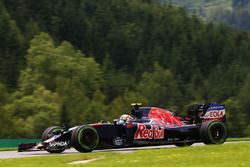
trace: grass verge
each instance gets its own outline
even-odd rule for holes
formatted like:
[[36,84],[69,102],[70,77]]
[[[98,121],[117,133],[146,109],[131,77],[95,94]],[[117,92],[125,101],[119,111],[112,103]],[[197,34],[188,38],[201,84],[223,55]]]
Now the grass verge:
[[[238,141],[250,141],[250,137],[246,137],[244,138],[229,138],[228,137],[227,142]],[[14,151],[18,149],[15,147],[11,147],[9,148],[0,148],[0,151]]]
[[[240,141],[250,141],[250,137],[245,137],[243,138],[229,138],[228,137],[227,142]],[[6,147],[8,148],[0,148],[0,151],[14,151],[18,149],[15,147],[8,147],[10,148]]]
[[18,149],[15,147],[11,147],[9,148],[0,148],[0,151],[13,151]]
[[227,138],[227,142],[236,141],[250,141],[250,137],[247,137],[243,138]]
[[[215,145],[211,145],[194,147],[176,148],[158,149],[142,150],[126,153],[112,152],[94,153],[74,154],[66,155],[68,154],[37,157],[26,158],[16,159],[12,159],[0,160],[0,166],[2,167],[11,166],[15,165],[15,167],[34,167],[32,166],[41,167],[71,167],[78,166],[98,167],[103,166],[107,167],[126,166],[161,167],[169,166],[173,167],[177,166],[208,167],[220,166],[221,167],[228,167],[243,166],[250,167],[250,161],[249,157],[250,153],[250,143],[230,143],[232,144]],[[100,159],[86,164],[71,165],[68,163],[75,161],[84,160],[89,159]]]

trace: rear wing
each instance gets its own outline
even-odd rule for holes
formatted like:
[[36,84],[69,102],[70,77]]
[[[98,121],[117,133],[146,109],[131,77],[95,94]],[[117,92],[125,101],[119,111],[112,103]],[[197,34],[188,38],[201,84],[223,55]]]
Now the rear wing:
[[220,120],[225,122],[226,120],[226,113],[225,106],[217,103],[210,103],[207,109],[201,117],[204,120]]
[[215,103],[201,104],[194,104],[188,107],[187,116],[188,119],[189,117],[192,121],[193,122],[198,123],[203,121],[212,120],[220,120],[224,122],[226,121],[226,110],[224,105],[214,102]]

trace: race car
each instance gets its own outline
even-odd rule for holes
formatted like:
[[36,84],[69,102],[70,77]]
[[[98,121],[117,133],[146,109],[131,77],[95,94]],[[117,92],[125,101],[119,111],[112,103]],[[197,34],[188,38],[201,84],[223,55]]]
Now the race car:
[[92,124],[77,126],[67,129],[57,126],[48,127],[42,134],[42,141],[39,143],[19,144],[18,150],[19,152],[28,151],[36,151],[45,150],[51,153],[60,153],[67,149],[73,147],[80,152],[90,152],[96,149],[102,149],[128,147],[150,145],[173,144],[177,146],[189,146],[197,142],[202,142],[206,144],[220,144],[224,143],[227,137],[225,106],[217,103],[201,104],[195,104],[188,107],[187,115],[182,118],[177,116],[168,110],[156,107],[141,107],[141,103],[133,103],[132,106],[131,115],[123,114],[119,119],[115,119],[113,123],[105,122],[100,122]]

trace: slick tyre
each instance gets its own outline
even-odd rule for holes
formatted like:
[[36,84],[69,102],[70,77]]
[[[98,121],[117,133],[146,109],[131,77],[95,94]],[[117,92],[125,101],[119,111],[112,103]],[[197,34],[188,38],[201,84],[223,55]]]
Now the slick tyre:
[[81,152],[90,152],[96,148],[99,142],[99,136],[95,128],[86,125],[82,125],[78,127],[73,131],[71,138],[71,142],[72,146],[78,151]]
[[[43,132],[41,139],[42,137],[42,141],[44,141],[54,136],[55,135],[59,134],[62,130],[65,130],[61,127],[57,126],[53,126],[48,128]],[[66,150],[64,149],[55,149],[57,150],[53,149],[53,150],[50,149],[45,150],[50,153],[60,153],[64,151]]]
[[222,144],[226,141],[227,135],[227,129],[225,125],[222,121],[215,120],[211,120],[203,123],[200,129],[200,137],[202,141],[206,144]]

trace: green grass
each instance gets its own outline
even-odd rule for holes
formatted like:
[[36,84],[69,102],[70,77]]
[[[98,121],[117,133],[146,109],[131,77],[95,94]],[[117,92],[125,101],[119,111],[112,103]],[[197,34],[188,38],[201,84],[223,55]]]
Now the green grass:
[[8,148],[0,148],[0,151],[10,151],[17,150],[17,148],[15,147],[10,147]]
[[242,138],[227,138],[227,142],[236,141],[250,141],[250,137],[246,137]]
[[[227,142],[238,141],[250,141],[250,137],[247,138],[247,137],[243,138],[229,138],[228,137]],[[18,149],[16,147],[12,147],[10,148],[0,148],[0,151],[13,151]]]
[[[176,148],[156,149],[144,150],[136,151],[125,154],[126,153],[111,152],[95,153],[91,153],[63,155],[58,155],[37,157],[14,159],[0,160],[0,167],[13,166],[15,163],[15,167],[34,167],[32,166],[41,167],[60,167],[79,166],[98,167],[102,166],[109,167],[123,166],[127,167],[132,166],[138,167],[137,166],[149,167],[160,166],[164,167],[166,166],[173,167],[177,166],[208,167],[217,167],[215,166],[224,167],[236,167],[240,166],[244,167],[250,167],[250,143],[231,143],[233,144],[214,145],[194,147]],[[75,165],[70,165],[67,163],[74,161],[80,160],[93,159],[94,158],[101,158],[101,159],[87,164]]]

